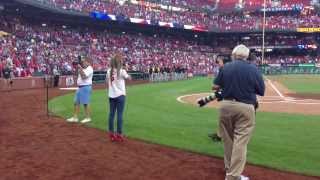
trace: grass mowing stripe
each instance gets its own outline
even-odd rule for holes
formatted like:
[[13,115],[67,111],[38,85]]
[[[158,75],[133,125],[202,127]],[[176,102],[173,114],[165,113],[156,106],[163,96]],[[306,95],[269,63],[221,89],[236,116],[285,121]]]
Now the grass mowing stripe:
[[[176,101],[177,97],[182,95],[210,91],[211,80],[207,78],[201,78],[186,81],[159,83],[134,86],[128,88],[127,109],[124,119],[124,131],[128,136],[156,143],[184,149],[205,154],[223,157],[223,149],[222,144],[216,144],[211,142],[207,135],[217,129],[218,110],[206,108],[197,108],[191,105],[180,103]],[[275,168],[314,175],[320,175],[320,158],[319,154],[320,144],[318,129],[320,125],[320,120],[319,116],[294,115],[282,113],[276,113],[258,112],[256,128],[248,149],[248,161],[252,163]],[[92,98],[93,121],[89,126],[105,130],[107,126],[107,112],[108,107],[105,90],[94,91]],[[64,117],[70,116],[72,111],[72,102],[73,94],[55,98],[50,103],[50,109],[56,113]]]
[[295,92],[300,93],[305,93],[320,94],[320,75],[282,75],[278,76],[268,76],[268,78],[274,80],[278,81],[283,84],[289,89]]

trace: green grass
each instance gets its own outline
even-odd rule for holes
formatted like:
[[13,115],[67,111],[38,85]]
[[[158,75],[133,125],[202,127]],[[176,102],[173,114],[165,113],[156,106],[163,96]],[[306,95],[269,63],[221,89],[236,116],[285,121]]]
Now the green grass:
[[[207,137],[208,133],[214,132],[217,127],[217,119],[218,115],[217,110],[208,108],[197,108],[191,105],[183,104],[176,101],[177,96],[193,93],[208,92],[211,85],[211,80],[206,78],[201,78],[186,81],[141,85],[130,87],[128,89],[127,103],[126,110],[124,115],[125,119],[124,128],[125,134],[131,137],[159,144],[162,144],[204,154],[223,157],[223,147],[221,143],[214,143]],[[312,175],[320,176],[320,140],[319,136],[320,116],[309,116],[280,113],[271,113],[259,112],[257,115],[257,120],[255,132],[248,148],[248,160],[250,163],[296,172]],[[108,110],[106,90],[98,90],[93,93],[92,99],[93,121],[89,126],[105,130],[107,126],[107,116]],[[71,116],[73,94],[58,97],[50,101],[50,109],[57,114],[66,117]]]
[[283,75],[279,76],[269,76],[267,77],[273,80],[276,80],[280,82],[286,86],[289,89],[295,92],[299,93],[303,93],[320,94],[320,75]]

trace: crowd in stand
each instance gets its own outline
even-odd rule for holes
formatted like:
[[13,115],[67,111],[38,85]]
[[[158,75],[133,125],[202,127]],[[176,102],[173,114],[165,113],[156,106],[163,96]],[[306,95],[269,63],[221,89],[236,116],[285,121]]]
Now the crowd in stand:
[[121,16],[129,18],[137,18],[151,20],[166,22],[171,22],[180,23],[191,25],[196,25],[203,26],[210,23],[206,13],[197,12],[191,11],[186,11],[186,10],[178,12],[169,11],[158,8],[152,8],[145,6],[127,3],[122,4],[115,0],[104,1],[100,0],[76,0],[72,1],[64,0],[50,0],[54,5],[67,10],[73,10],[88,13],[93,11],[97,11],[115,15],[117,16]]
[[211,47],[175,38],[164,38],[144,36],[140,34],[131,35],[123,33],[119,34],[114,34],[106,31],[102,32],[91,30],[82,31],[75,29],[70,29],[59,26],[45,25],[32,25],[29,23],[24,23],[16,18],[7,19],[1,16],[1,22],[0,29],[6,30],[10,34],[0,38],[0,54],[1,64],[0,68],[4,67],[8,61],[12,61],[15,76],[26,76],[39,73],[39,74],[50,73],[54,70],[58,70],[62,74],[72,73],[72,62],[77,60],[77,55],[87,55],[93,62],[93,66],[95,70],[105,70],[108,66],[109,58],[116,52],[121,52],[125,55],[126,63],[128,70],[148,72],[150,67],[165,67],[170,68],[179,67],[195,74],[205,74],[211,71],[215,64],[213,58],[215,55]]
[[[168,4],[174,6],[181,7],[179,6],[188,7],[193,7],[200,8],[213,7],[217,6],[216,8],[221,10],[232,9],[239,3],[239,0],[196,0],[198,1],[190,0],[151,0],[149,1],[156,2],[162,4]],[[266,0],[266,6],[269,7],[290,7],[299,5],[300,6],[306,6],[310,4],[310,0],[288,0],[276,1]],[[263,6],[264,0],[243,0],[243,5],[246,10],[252,10],[261,9]]]
[[[223,10],[233,9],[238,3],[239,5],[239,0],[196,0],[198,1],[192,0],[148,0],[146,1],[139,1],[146,4],[149,2],[156,4],[165,5],[169,5],[175,7],[189,8],[194,9],[194,8],[199,9],[204,9],[209,7],[218,9]],[[266,7],[285,7],[302,6],[306,6],[310,5],[310,0],[285,0],[276,1],[266,0]],[[81,4],[76,5],[76,3],[80,3],[77,0],[72,0],[77,2],[73,3],[72,1],[68,0],[50,0],[52,3],[61,5],[67,9],[71,9],[81,11],[85,10],[89,10],[91,8],[84,8]],[[264,0],[242,0],[242,4],[245,10],[252,10],[264,8],[263,7]],[[124,3],[130,1],[122,0],[105,0],[97,2],[97,4],[92,4],[92,7],[97,7],[97,5],[104,6],[102,3],[107,2],[108,3],[117,2]],[[86,5],[90,5],[94,1],[86,0],[88,1],[82,0],[80,1]],[[67,5],[65,2],[71,3]],[[104,7],[99,10],[104,10]],[[40,1],[42,0],[37,0]]]
[[[219,31],[253,31],[262,29],[263,19],[261,15],[244,15],[246,16],[233,15],[227,14],[229,15],[219,15],[213,16],[215,22],[218,22],[212,27]],[[320,23],[320,18],[317,14],[305,16],[300,14],[298,15],[292,15],[288,16],[280,15],[267,16],[266,19],[266,27],[265,25],[266,30],[295,30],[300,27],[317,27]]]
[[201,8],[210,7],[214,7],[216,3],[216,0],[196,0],[198,1],[190,0],[156,0],[152,2],[158,2],[156,3],[162,4],[174,6],[179,7],[190,7]]
[[[282,35],[278,34],[276,35],[269,35],[265,36],[265,46],[268,47],[292,48],[296,48],[300,45],[313,45],[316,49],[317,47],[317,41],[315,37],[313,36],[308,36],[286,35]],[[222,37],[217,37],[215,41],[211,42],[213,46],[227,47],[231,47],[232,45],[239,44],[244,44],[250,47],[257,47],[262,46],[263,40],[262,36],[252,36],[246,35],[248,36],[243,36],[240,38],[236,37],[232,38],[226,37],[228,38],[221,36]]]
[[[71,74],[74,70],[72,62],[77,60],[77,56],[85,54],[91,59],[95,70],[104,70],[108,67],[108,63],[110,58],[114,52],[122,52],[125,57],[128,70],[150,73],[150,69],[158,69],[159,72],[164,71],[176,71],[176,69],[184,69],[185,72],[196,74],[206,74],[212,72],[216,64],[214,60],[218,51],[212,47],[223,47],[229,48],[239,43],[243,43],[249,46],[258,46],[262,43],[262,39],[252,37],[246,40],[237,41],[228,43],[217,40],[215,44],[211,47],[175,37],[164,38],[155,36],[146,36],[141,34],[113,33],[105,31],[99,31],[91,29],[84,29],[70,28],[65,26],[49,24],[39,24],[35,25],[16,17],[10,17],[0,16],[0,31],[8,32],[10,34],[0,37],[0,73],[5,66],[11,66],[16,77],[22,77],[34,75],[49,74],[55,71],[61,74]],[[278,63],[276,64],[315,63],[319,63],[320,57],[300,56],[281,56],[279,57],[266,57],[265,62],[269,64]],[[266,46],[271,45],[288,45],[295,46],[301,44],[316,44],[314,39],[294,37],[291,38],[278,36],[277,38],[266,38]]]
[[284,65],[293,64],[298,64],[315,63],[320,63],[320,58],[319,56],[315,57],[311,56],[297,56],[284,55],[280,56],[270,56],[265,58],[265,62],[263,63],[270,64],[280,64],[286,66]]
[[[110,0],[106,1],[100,0],[49,0],[56,6],[68,10],[81,11],[87,13],[94,11],[98,11],[121,16],[133,18],[140,18],[150,20],[166,22],[171,22],[188,25],[193,25],[205,28],[214,29],[220,31],[243,31],[258,30],[262,28],[262,14],[250,14],[243,16],[239,16],[239,14],[229,13],[224,15],[218,14],[209,14],[204,11],[197,11],[189,10],[175,11],[162,9],[139,4],[133,4],[128,2],[120,3],[116,0]],[[289,14],[285,15],[281,14],[274,14],[271,16],[267,16],[267,20],[266,29],[271,30],[277,29],[280,30],[296,29],[298,27],[312,27],[317,26],[320,22],[320,17],[314,13],[306,15],[300,13],[295,15]],[[307,5],[307,1],[302,1],[298,2],[295,0],[290,0],[281,4],[285,7],[296,4]],[[177,4],[181,3],[193,5],[193,1],[189,0],[181,1],[169,0],[170,3]],[[250,0],[252,1],[243,1],[249,5],[261,5],[260,1]],[[223,6],[236,3],[233,0],[225,1],[218,2]],[[202,0],[200,5],[211,4],[215,2],[207,0]]]

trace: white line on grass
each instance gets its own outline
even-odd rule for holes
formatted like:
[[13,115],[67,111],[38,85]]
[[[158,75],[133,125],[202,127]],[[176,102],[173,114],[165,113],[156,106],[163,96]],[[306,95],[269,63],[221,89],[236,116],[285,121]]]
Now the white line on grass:
[[274,90],[275,90],[278,95],[282,98],[285,98],[283,95],[276,87],[271,81],[272,80],[267,79],[268,82],[273,89]]
[[79,88],[77,87],[70,87],[68,88],[58,88],[61,90],[68,90],[72,91],[73,90],[77,90]]
[[[268,96],[260,97],[259,99],[260,103],[264,104],[281,103],[293,104],[304,105],[320,105],[320,101],[316,100],[308,99],[297,99],[290,97],[284,97],[282,94],[282,98],[279,94],[279,96]],[[208,95],[212,93],[196,93],[194,94],[190,94],[177,97],[176,100],[181,103],[189,103],[183,100],[183,99],[187,97],[196,96],[201,96],[203,97]],[[273,97],[277,97],[280,99],[269,99],[269,100],[266,98],[275,98]]]
[[197,94],[190,94],[177,97],[177,101],[181,102],[182,103],[187,103],[181,99],[192,96],[196,96],[201,95],[205,96],[205,94],[207,95],[211,93],[195,93]]

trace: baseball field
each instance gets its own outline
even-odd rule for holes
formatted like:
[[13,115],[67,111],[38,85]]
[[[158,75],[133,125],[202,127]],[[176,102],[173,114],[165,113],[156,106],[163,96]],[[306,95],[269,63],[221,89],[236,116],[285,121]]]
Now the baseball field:
[[[251,164],[313,176],[320,176],[320,135],[319,131],[320,123],[320,76],[312,75],[284,75],[282,76],[270,76],[266,77],[267,92],[265,97],[260,97],[261,104],[257,114],[255,131],[248,148],[248,162]],[[212,78],[196,78],[191,80],[150,84],[144,84],[127,87],[127,102],[124,117],[124,133],[131,139],[136,139],[156,144],[173,147],[185,151],[198,153],[207,156],[223,157],[223,143],[213,143],[208,137],[208,133],[214,133],[217,128],[218,112],[216,108],[220,105],[214,101],[204,108],[198,108],[195,103],[197,98],[207,95],[210,91]],[[87,126],[103,131],[107,129],[108,102],[106,90],[94,90],[92,97],[92,122]],[[65,118],[69,117],[72,113],[73,92],[67,95],[56,97],[50,101],[49,107],[52,112]]]

